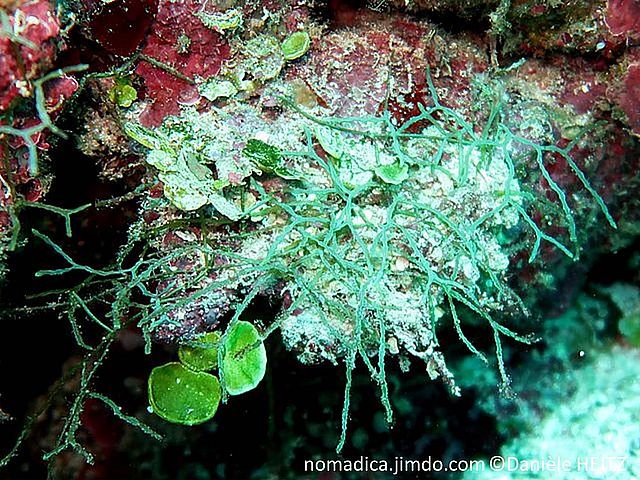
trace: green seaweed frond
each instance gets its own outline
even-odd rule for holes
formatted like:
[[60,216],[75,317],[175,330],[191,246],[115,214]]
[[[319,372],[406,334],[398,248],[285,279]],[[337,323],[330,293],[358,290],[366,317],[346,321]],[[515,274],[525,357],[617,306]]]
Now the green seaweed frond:
[[[436,327],[446,319],[468,350],[488,364],[488,357],[465,333],[468,324],[484,326],[493,340],[495,360],[504,391],[508,391],[509,377],[504,364],[502,343],[505,338],[528,344],[535,340],[504,325],[509,312],[527,313],[523,303],[507,282],[508,257],[500,249],[523,239],[514,225],[528,228],[530,243],[529,262],[536,261],[544,241],[574,260],[579,250],[576,222],[567,194],[553,178],[547,166],[551,156],[561,156],[612,227],[616,225],[606,205],[570,155],[580,137],[565,146],[536,143],[511,130],[503,121],[501,98],[492,103],[484,126],[473,125],[455,110],[442,104],[428,75],[431,105],[419,105],[419,114],[397,126],[389,113],[349,118],[319,117],[283,99],[303,128],[298,150],[286,151],[256,139],[245,139],[245,154],[252,163],[244,174],[244,193],[252,192],[256,200],[234,215],[221,218],[219,197],[234,205],[236,192],[215,187],[214,167],[200,151],[192,150],[179,131],[172,140],[165,130],[150,131],[131,124],[126,130],[151,150],[149,164],[172,181],[181,182],[186,178],[208,196],[201,207],[154,227],[136,227],[114,266],[102,270],[77,263],[44,233],[32,232],[62,259],[64,266],[37,272],[41,277],[79,272],[87,278],[73,289],[49,293],[59,298],[79,348],[88,351],[80,367],[80,386],[54,450],[45,455],[48,460],[69,447],[91,461],[91,455],[79,444],[76,435],[85,398],[93,397],[105,403],[117,416],[155,437],[154,432],[121,412],[115,403],[92,390],[92,382],[119,330],[135,325],[143,333],[146,354],[151,351],[152,335],[161,328],[180,324],[173,313],[231,290],[243,291],[232,302],[233,315],[221,336],[221,346],[254,299],[279,283],[293,300],[272,323],[260,330],[260,342],[276,331],[303,328],[305,320],[316,335],[326,335],[324,358],[344,363],[346,378],[338,452],[344,447],[347,435],[352,383],[355,367],[362,363],[377,386],[388,423],[394,421],[385,364],[391,351],[388,342],[411,311],[427,340],[404,347],[442,376],[455,395],[458,391],[439,351]],[[544,200],[521,187],[518,166],[534,164],[556,198]],[[164,234],[192,226],[202,227],[198,239],[165,250],[158,243]],[[262,175],[281,176],[284,186],[276,192],[265,188]],[[465,210],[466,199],[483,187],[482,206]],[[555,208],[553,217],[537,220],[536,211],[549,204]],[[220,370],[221,401],[228,401],[226,377]],[[197,258],[188,269],[174,267],[184,258]],[[225,363],[225,347],[218,349],[218,365]],[[281,175],[294,164],[296,175]],[[190,134],[189,124],[173,123]],[[67,221],[71,211],[60,211]],[[497,239],[506,230],[506,241]],[[233,222],[238,228],[223,228]]]

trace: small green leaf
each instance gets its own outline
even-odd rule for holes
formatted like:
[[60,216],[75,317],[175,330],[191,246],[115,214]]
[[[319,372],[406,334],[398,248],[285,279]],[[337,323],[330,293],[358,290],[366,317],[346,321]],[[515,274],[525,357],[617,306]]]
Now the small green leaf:
[[309,49],[312,42],[308,33],[304,31],[297,31],[284,40],[282,44],[282,50],[285,60],[294,60],[304,55]]
[[207,192],[203,192],[198,181],[192,179],[193,175],[187,175],[183,174],[184,170],[177,172],[160,172],[157,177],[164,183],[164,194],[171,203],[179,209],[185,211],[193,211],[198,209],[207,204],[208,200]]
[[240,219],[242,215],[241,209],[218,192],[222,184],[216,181],[211,170],[200,162],[192,152],[181,150],[176,156],[164,150],[152,150],[147,158],[147,162],[159,170],[158,177],[163,183],[165,196],[175,206],[184,211],[193,211],[209,204],[222,215],[234,221]]
[[232,30],[237,28],[242,24],[243,20],[242,11],[238,9],[230,9],[223,12],[213,12],[197,11],[194,15],[200,19],[204,26],[213,30],[219,33],[221,33],[227,30]]
[[162,150],[151,150],[146,158],[146,162],[158,169],[161,172],[171,171],[172,167],[177,162],[174,156],[167,152]]
[[223,215],[231,220],[236,221],[242,217],[243,213],[241,209],[236,205],[227,199],[223,196],[213,191],[211,191],[208,196],[208,201],[215,210],[219,213]]
[[320,145],[327,154],[335,159],[339,165],[342,159],[348,157],[348,153],[349,147],[346,142],[341,133],[330,128],[322,126],[317,126],[314,130],[314,134]]
[[383,165],[378,167],[374,170],[377,176],[386,183],[397,185],[405,181],[408,177],[408,165],[402,165],[397,162],[389,165]]
[[640,346],[640,313],[636,312],[625,316],[619,320],[618,325],[618,329],[619,331],[631,345],[638,347]]
[[222,367],[226,389],[230,395],[238,395],[254,389],[263,378],[266,372],[267,357],[265,348],[260,335],[256,328],[251,323],[244,321],[237,321],[226,334],[224,342],[224,354]]
[[128,84],[118,83],[109,91],[109,99],[117,105],[121,107],[130,107],[137,98],[137,92],[134,87]]
[[176,153],[174,148],[170,145],[166,139],[155,131],[133,122],[125,122],[123,125],[125,133],[139,143],[148,148],[156,150],[161,150],[175,155]]
[[211,77],[199,87],[200,94],[209,101],[214,101],[219,98],[228,98],[232,97],[238,93],[238,89],[236,87],[231,81]]
[[261,170],[267,173],[271,173],[280,165],[281,159],[281,153],[279,149],[258,139],[250,139],[242,151],[243,155],[249,159]]
[[153,369],[148,379],[148,391],[149,401],[154,413],[169,422],[186,425],[193,425],[202,423],[212,418],[217,410],[221,397],[221,389],[217,377],[209,374],[190,370],[178,362],[172,362]]
[[210,371],[218,367],[218,345],[221,337],[218,332],[210,332],[201,336],[191,345],[181,345],[178,351],[178,355],[182,363],[189,368],[195,371]]
[[257,139],[250,139],[246,145],[242,152],[244,156],[250,159],[262,172],[274,174],[288,180],[299,179],[298,175],[288,170],[282,161],[282,153],[278,148]]

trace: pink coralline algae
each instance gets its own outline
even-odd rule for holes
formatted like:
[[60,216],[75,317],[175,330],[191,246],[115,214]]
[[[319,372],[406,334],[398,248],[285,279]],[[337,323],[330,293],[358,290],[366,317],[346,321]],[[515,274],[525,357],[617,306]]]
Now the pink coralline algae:
[[[22,137],[16,135],[8,137],[6,144],[8,148],[0,154],[0,175],[6,175],[5,169],[8,165],[11,172],[11,180],[15,191],[13,192],[3,189],[3,193],[0,199],[0,210],[15,202],[12,195],[18,192],[26,201],[33,202],[41,201],[48,189],[49,180],[36,176],[29,158],[29,153],[25,141]],[[78,83],[73,77],[66,75],[61,76],[50,80],[43,85],[44,97],[44,105],[47,113],[52,120],[60,113],[66,100],[72,96],[78,88]],[[13,127],[20,130],[28,129],[34,127],[36,131],[31,137],[39,155],[49,149],[50,145],[48,139],[50,133],[44,128],[39,128],[43,121],[34,114],[27,116],[17,116],[13,122]],[[0,218],[0,230],[5,230],[11,226],[9,215],[5,215]],[[9,154],[6,163],[3,156],[7,153]],[[0,135],[0,140],[4,138]]]
[[117,55],[124,56],[133,54],[143,40],[157,9],[157,0],[142,0],[136,1],[117,0],[109,2],[92,2],[87,7],[90,13],[91,20],[88,22],[87,29],[90,37],[98,42],[106,51]]
[[64,75],[51,80],[44,85],[45,95],[45,104],[50,115],[60,112],[63,106],[64,102],[74,94],[78,88],[78,83],[75,78],[68,75]]
[[8,16],[8,22],[11,30],[9,35],[4,34],[0,35],[0,113],[8,109],[17,97],[29,97],[32,93],[32,86],[29,82],[39,77],[51,65],[56,49],[54,42],[60,31],[59,22],[47,0],[35,0],[26,2],[20,2],[14,12]]
[[[48,139],[48,120],[41,117],[44,113],[52,120],[59,114],[65,102],[78,88],[78,82],[71,76],[61,73],[46,81],[39,80],[54,68],[60,31],[59,22],[48,1],[37,0],[18,3],[15,9],[7,15],[5,28],[9,31],[0,36],[0,115],[8,113],[0,122],[4,130],[0,135],[0,139],[6,146],[0,154],[0,174],[11,178],[12,190],[3,183],[0,207],[5,208],[15,202],[15,193],[32,202],[40,201],[47,190],[48,180],[35,176],[37,164],[29,156],[28,139],[35,145],[35,153],[39,155],[50,147]],[[38,112],[35,107],[36,85],[41,82],[43,98],[43,112]],[[11,226],[10,217],[5,214],[0,219],[0,228],[4,230]]]
[[633,133],[640,136],[640,62],[630,64],[624,82],[624,87],[623,92],[620,98],[620,105],[627,117],[629,125]]
[[630,38],[640,39],[640,1],[636,0],[609,0],[607,5],[606,22],[612,34],[617,35],[624,35]]
[[[468,103],[470,94],[469,83],[472,74],[486,69],[488,62],[481,48],[472,41],[462,40],[457,45],[448,45],[432,25],[426,22],[417,22],[405,16],[390,17],[374,13],[360,11],[352,20],[349,29],[330,32],[313,45],[307,61],[290,69],[289,78],[301,78],[318,97],[319,103],[330,107],[336,116],[344,116],[379,113],[383,108],[388,108],[400,123],[417,113],[417,102],[428,103],[429,96],[426,78],[426,68],[430,67],[435,85],[446,92],[447,104],[456,107]],[[388,83],[391,77],[394,84]]]
[[564,87],[564,91],[561,95],[559,100],[563,103],[567,103],[573,106],[576,113],[581,114],[587,113],[593,109],[597,102],[602,100],[605,94],[607,85],[606,77],[602,78],[603,72],[603,68],[598,68],[600,65],[594,65],[582,59],[575,59],[568,62],[567,68],[574,68],[574,72],[579,70],[582,73],[578,76],[572,76],[568,75]]
[[140,119],[142,123],[148,126],[158,126],[167,115],[180,113],[179,104],[190,104],[198,101],[199,95],[196,85],[180,76],[195,80],[196,76],[202,78],[207,78],[218,73],[224,60],[229,56],[230,48],[220,35],[207,27],[193,14],[202,8],[200,2],[193,0],[186,0],[182,2],[174,2],[170,0],[162,0],[143,49],[142,53],[153,60],[156,60],[179,72],[179,76],[147,61],[142,61],[135,70],[145,81],[148,104]]

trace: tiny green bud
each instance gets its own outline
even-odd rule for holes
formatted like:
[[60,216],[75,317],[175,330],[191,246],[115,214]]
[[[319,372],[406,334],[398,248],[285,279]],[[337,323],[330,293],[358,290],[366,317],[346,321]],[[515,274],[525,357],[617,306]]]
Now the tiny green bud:
[[396,185],[400,184],[405,181],[408,177],[408,165],[397,162],[389,165],[382,165],[376,168],[375,172],[378,177],[386,183]]
[[109,99],[118,106],[127,108],[131,106],[133,102],[137,99],[137,92],[134,87],[128,84],[123,84],[117,83],[109,92]]
[[282,50],[285,60],[294,60],[301,57],[309,50],[311,43],[310,37],[308,33],[303,31],[298,31],[289,36],[282,44]]

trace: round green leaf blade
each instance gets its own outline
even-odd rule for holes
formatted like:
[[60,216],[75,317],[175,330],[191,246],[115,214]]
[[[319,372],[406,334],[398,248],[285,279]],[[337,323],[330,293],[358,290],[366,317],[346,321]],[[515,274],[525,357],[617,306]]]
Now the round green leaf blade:
[[179,347],[178,354],[180,361],[191,370],[204,372],[214,370],[218,365],[218,346],[220,339],[220,334],[217,332],[210,332],[201,336],[195,341],[193,345],[182,345]]
[[221,366],[227,391],[231,395],[238,395],[254,389],[264,377],[266,370],[267,358],[265,348],[260,335],[256,328],[250,322],[240,321],[233,325],[226,335],[224,342],[224,353],[223,362]]
[[153,369],[148,379],[148,389],[149,401],[154,413],[169,422],[186,425],[193,425],[205,422],[213,417],[218,407],[221,396],[221,389],[217,377],[209,374],[190,370],[178,362],[172,362]]
[[301,57],[308,51],[311,45],[311,40],[309,34],[304,31],[299,31],[290,35],[282,44],[282,51],[285,59],[290,61]]

